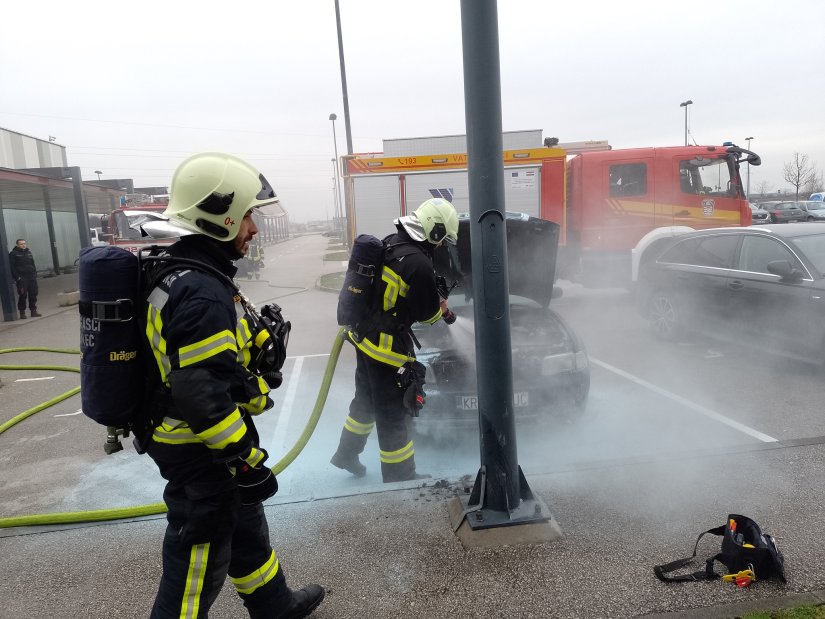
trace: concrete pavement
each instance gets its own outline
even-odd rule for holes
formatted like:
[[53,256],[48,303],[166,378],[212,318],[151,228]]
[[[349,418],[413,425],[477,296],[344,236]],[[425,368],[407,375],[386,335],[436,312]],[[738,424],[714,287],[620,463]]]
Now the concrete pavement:
[[[750,609],[825,602],[825,550],[822,545],[825,510],[821,497],[825,482],[823,441],[812,439],[766,446],[746,444],[667,457],[593,461],[537,475],[524,471],[533,490],[547,504],[564,536],[553,543],[466,549],[450,528],[447,504],[452,497],[463,498],[477,471],[420,484],[412,482],[353,490],[351,483],[324,495],[305,493],[270,499],[266,508],[274,545],[292,585],[316,581],[328,588],[329,596],[313,616],[321,618],[405,617],[657,617],[712,618],[735,617]],[[0,590],[0,618],[105,617],[146,617],[160,576],[160,548],[165,522],[161,516],[130,521],[0,530],[3,584]],[[668,585],[655,580],[652,567],[690,554],[697,533],[723,523],[729,511],[749,515],[777,539],[786,559],[789,584],[761,580],[746,590],[719,581]],[[84,437],[53,430],[34,416],[0,435],[0,497],[3,516],[48,507],[47,482],[92,447]],[[41,318],[0,324],[0,349],[28,346],[76,347],[76,307],[59,307],[56,294],[76,286],[76,274],[41,280]],[[5,422],[26,407],[6,394],[18,393],[11,384],[21,374],[0,370],[5,385],[0,392],[0,422]],[[228,585],[223,588],[211,616],[231,618],[247,616]],[[321,237],[300,240],[300,251],[322,253],[328,241]],[[66,476],[52,487],[55,502],[74,489]],[[701,560],[719,550],[716,537],[699,546]],[[51,448],[58,443],[68,451],[55,459]],[[127,480],[122,490],[127,495],[140,480]],[[38,498],[27,495],[27,483],[38,488]],[[56,395],[44,388],[37,402]],[[25,362],[41,362],[40,355],[30,354]]]

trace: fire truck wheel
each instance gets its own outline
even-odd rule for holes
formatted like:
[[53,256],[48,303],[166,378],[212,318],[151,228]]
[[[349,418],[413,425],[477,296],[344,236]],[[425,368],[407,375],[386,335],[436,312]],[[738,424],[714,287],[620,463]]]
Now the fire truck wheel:
[[683,329],[683,321],[678,304],[675,300],[672,292],[659,290],[655,292],[651,297],[649,306],[648,317],[651,326],[656,336],[663,340],[673,340],[680,334]]

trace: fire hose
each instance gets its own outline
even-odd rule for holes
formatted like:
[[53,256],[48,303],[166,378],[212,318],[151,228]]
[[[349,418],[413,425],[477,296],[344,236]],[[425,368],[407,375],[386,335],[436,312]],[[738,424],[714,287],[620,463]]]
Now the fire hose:
[[[8,528],[22,526],[35,526],[108,521],[161,514],[167,511],[165,503],[154,503],[132,507],[40,514],[0,518],[0,528]],[[314,407],[305,427],[295,444],[271,469],[274,475],[278,475],[296,459],[308,442],[316,427],[324,407],[334,373],[346,335],[346,328],[341,328],[336,335],[330,353]],[[68,391],[21,413],[0,425],[0,434],[27,418],[80,392],[80,387],[76,387]],[[0,370],[42,370],[80,372],[78,368],[67,366],[35,365],[0,365]],[[50,352],[70,354],[79,354],[80,350],[66,349],[32,348],[0,349],[0,354],[16,352]]]

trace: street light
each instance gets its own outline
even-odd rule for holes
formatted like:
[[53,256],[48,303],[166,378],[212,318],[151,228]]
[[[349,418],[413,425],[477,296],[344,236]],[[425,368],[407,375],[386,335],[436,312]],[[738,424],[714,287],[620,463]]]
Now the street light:
[[[340,218],[340,202],[338,182],[337,180],[336,159],[332,157],[331,161],[333,166],[333,197],[334,215],[334,219]],[[336,225],[334,221],[333,229],[336,229]]]
[[[746,196],[749,201],[750,199],[750,161],[748,161],[747,166],[747,175]],[[750,142],[754,139],[752,135],[751,137],[746,137],[747,145],[747,150],[750,151]]]
[[99,170],[95,170],[94,173],[97,174],[98,177],[98,181],[100,181],[100,176],[102,173],[103,172]]
[[335,162],[334,170],[335,174],[336,190],[337,199],[336,200],[336,211],[335,215],[340,221],[340,217],[342,216],[340,200],[341,193],[340,188],[340,176],[338,168],[338,163],[337,138],[335,128],[335,121],[337,117],[336,113],[331,113],[328,118],[332,123],[332,127],[334,143],[334,149],[335,157],[333,161]]
[[691,99],[680,103],[680,107],[685,107],[685,129],[684,134],[685,146],[688,146],[688,106],[694,103]]

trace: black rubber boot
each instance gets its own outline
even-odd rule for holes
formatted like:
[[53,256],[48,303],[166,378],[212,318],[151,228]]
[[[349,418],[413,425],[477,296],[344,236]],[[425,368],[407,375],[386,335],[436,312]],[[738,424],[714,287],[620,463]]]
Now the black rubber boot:
[[35,310],[31,310],[30,314],[32,318],[33,317],[42,317],[42,314],[39,313]]
[[358,478],[364,477],[366,474],[366,468],[360,461],[357,455],[349,457],[343,457],[337,450],[329,462],[340,469],[346,470]]
[[25,312],[20,312],[20,319],[26,319],[26,315]]
[[320,604],[323,600],[325,596],[325,590],[320,585],[314,584],[309,584],[301,589],[292,591],[292,600],[290,606],[284,611],[272,619],[297,619],[309,616]]

